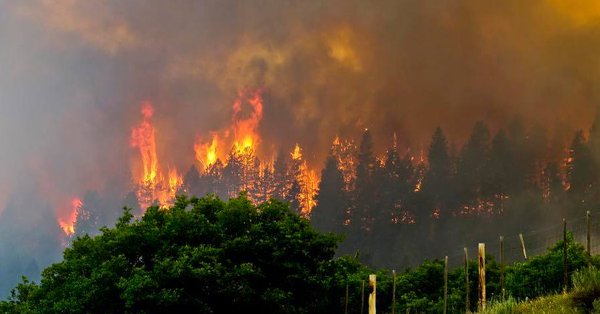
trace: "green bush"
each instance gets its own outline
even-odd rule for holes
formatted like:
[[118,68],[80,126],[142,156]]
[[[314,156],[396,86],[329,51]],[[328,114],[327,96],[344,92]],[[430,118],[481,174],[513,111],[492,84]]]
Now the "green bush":
[[[518,262],[511,266],[507,267],[506,284],[507,290],[507,294],[512,296],[519,300],[523,300],[527,298],[533,298],[549,294],[557,293],[562,291],[564,284],[563,253],[563,241],[559,241],[555,245],[551,247],[545,255],[536,256],[525,262]],[[567,246],[568,268],[569,272],[575,271],[588,265],[588,257],[583,246],[575,242],[570,232],[567,237]],[[566,284],[571,287],[571,282]]]
[[586,309],[591,310],[594,306],[593,304],[596,299],[600,298],[600,271],[596,267],[592,266],[591,267],[587,267],[577,271],[572,275],[573,288],[572,297],[575,304]]

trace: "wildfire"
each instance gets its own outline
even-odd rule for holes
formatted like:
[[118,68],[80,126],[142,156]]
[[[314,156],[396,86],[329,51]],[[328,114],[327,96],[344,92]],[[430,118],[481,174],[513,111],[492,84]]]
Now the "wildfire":
[[172,168],[174,169],[169,169],[169,191],[176,192],[178,188],[182,185],[183,181],[182,177],[178,172],[176,168]]
[[296,144],[294,149],[292,153],[291,154],[292,159],[295,160],[301,160],[302,158],[302,152],[300,147],[299,144]]
[[305,160],[302,159],[302,151],[300,145],[296,144],[291,154],[292,159],[297,166],[296,173],[292,173],[296,176],[295,179],[299,183],[300,191],[298,195],[298,200],[300,207],[299,209],[302,216],[308,217],[316,204],[316,197],[319,181],[315,171],[310,170]]
[[353,141],[349,140],[343,140],[336,136],[332,144],[332,153],[336,158],[338,163],[338,167],[343,175],[345,185],[344,189],[347,193],[353,189],[352,183],[356,177],[356,159],[355,157],[357,148]]
[[156,138],[156,132],[154,127],[151,122],[154,110],[150,102],[142,102],[141,112],[143,120],[138,126],[133,128],[131,134],[131,146],[138,148],[141,157],[143,173],[139,181],[139,187],[137,193],[141,208],[146,208],[156,201],[159,205],[164,207],[169,205],[174,198],[178,189],[182,184],[183,181],[176,168],[168,167],[168,176],[166,180],[160,171],[157,153]]
[[[232,105],[232,118],[231,125],[219,131],[211,132],[211,137],[209,141],[198,140],[194,145],[195,156],[197,161],[202,165],[205,170],[214,164],[218,159],[225,160],[226,158],[225,151],[218,151],[219,146],[228,147],[232,147],[237,155],[242,155],[250,152],[254,153],[261,140],[258,131],[259,126],[263,116],[263,106],[262,89],[252,89],[246,88],[239,91],[237,96]],[[250,108],[249,112],[245,112],[247,108]]]
[[70,211],[69,209],[70,214],[66,219],[62,218],[58,218],[58,223],[61,228],[67,236],[72,236],[75,232],[75,224],[77,217],[77,212],[79,208],[84,204],[79,198],[73,198],[70,203]]
[[[262,90],[256,90],[244,89],[239,92],[233,106],[233,120],[234,146],[239,153],[248,150],[255,150],[255,146],[259,143],[260,139],[258,132],[258,127],[263,115],[263,107]],[[251,112],[247,117],[243,117],[242,112],[242,103],[246,103],[252,108]]]
[[143,167],[143,183],[155,185],[156,184],[158,169],[158,160],[156,152],[156,145],[155,130],[150,121],[154,113],[154,110],[152,106],[149,102],[143,102],[141,110],[143,120],[141,124],[133,129],[131,135],[131,146],[138,148],[142,159]]
[[[246,88],[239,91],[233,103],[231,124],[222,129],[211,132],[210,137],[198,136],[199,140],[193,146],[196,160],[201,165],[205,174],[212,175],[212,167],[220,160],[224,162],[221,169],[227,169],[238,176],[225,191],[226,195],[234,197],[241,191],[247,191],[251,200],[255,201],[267,199],[274,188],[261,183],[263,176],[272,175],[272,164],[261,162],[257,154],[257,147],[262,141],[258,130],[263,116],[263,89],[250,89]],[[183,184],[183,177],[175,167],[167,167],[166,177],[162,172],[157,153],[157,133],[152,123],[154,110],[149,102],[144,102],[141,109],[142,121],[131,130],[131,146],[138,149],[141,161],[139,169],[142,169],[137,179],[137,195],[141,207],[146,208],[156,201],[161,206],[167,206],[172,203],[178,190]],[[288,167],[289,180],[285,188],[294,190],[283,192],[285,196],[293,195],[301,215],[308,217],[316,204],[316,196],[319,182],[319,178],[316,171],[310,169],[300,147],[297,143],[291,154],[291,163]],[[350,149],[344,148],[344,158],[351,153]],[[227,147],[231,148],[227,155],[223,154]],[[353,164],[344,164],[349,170]]]
[[204,167],[206,169],[213,165],[217,161],[218,157],[217,152],[217,148],[219,140],[218,134],[214,133],[212,135],[212,140],[208,143],[198,143],[194,144],[194,149],[196,156],[196,160],[201,163]]

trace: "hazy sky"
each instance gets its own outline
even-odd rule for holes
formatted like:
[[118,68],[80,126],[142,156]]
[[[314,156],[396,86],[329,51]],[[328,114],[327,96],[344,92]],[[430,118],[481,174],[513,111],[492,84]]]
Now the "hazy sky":
[[193,142],[231,123],[231,105],[238,91],[245,87],[265,89],[265,115],[260,128],[263,152],[299,142],[312,162],[320,162],[335,134],[353,135],[368,126],[382,145],[391,140],[392,132],[397,131],[403,147],[423,147],[435,127],[441,125],[455,142],[466,136],[475,120],[482,119],[496,129],[517,113],[532,123],[542,123],[551,129],[558,122],[588,129],[600,94],[600,1],[520,0],[340,1],[193,1],[7,0],[0,3],[0,206],[19,186],[35,184],[53,206],[91,189],[103,189],[109,180],[126,181],[131,159],[137,156],[127,140],[132,126],[139,122],[139,104],[145,100],[153,101],[161,161],[186,169],[193,161]]

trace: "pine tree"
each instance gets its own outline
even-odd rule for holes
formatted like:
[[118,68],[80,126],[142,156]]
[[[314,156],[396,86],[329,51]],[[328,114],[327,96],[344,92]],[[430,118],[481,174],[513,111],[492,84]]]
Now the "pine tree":
[[578,131],[575,136],[571,144],[570,149],[569,161],[567,165],[567,175],[569,186],[568,192],[574,199],[577,203],[584,202],[586,195],[593,182],[593,175],[592,171],[593,167],[593,161],[591,157],[590,151],[582,131]]
[[259,181],[259,193],[258,202],[265,202],[272,198],[274,193],[274,184],[275,186],[273,170],[270,166],[266,166],[262,171],[261,179]]
[[205,176],[205,180],[207,183],[207,193],[216,195],[222,199],[226,199],[228,196],[228,191],[225,185],[224,172],[224,167],[222,161],[218,158],[215,163],[208,167],[207,172]]
[[382,211],[379,215],[378,219],[387,222],[391,221],[398,223],[409,209],[409,203],[410,194],[414,187],[414,168],[408,155],[404,158],[400,157],[395,141],[393,146],[387,150],[386,156],[382,170],[381,193],[381,201],[380,210]]
[[284,200],[287,196],[289,189],[288,182],[289,184],[288,173],[288,165],[286,155],[281,149],[275,159],[273,167],[273,178],[274,184],[273,189],[273,193],[272,197],[279,200]]
[[184,191],[189,195],[200,197],[206,193],[202,189],[201,182],[201,178],[199,173],[196,167],[193,164],[184,176],[183,180],[183,184],[182,186]]
[[[429,147],[427,155],[429,166],[426,170],[423,179],[421,190],[429,204],[427,209],[422,208],[417,210],[431,213],[435,208],[443,211],[447,211],[449,206],[451,191],[451,174],[452,162],[448,150],[448,145],[447,140],[441,128],[437,127],[433,135]],[[424,213],[419,213],[418,216],[425,217]]]
[[88,191],[84,196],[81,203],[77,208],[76,213],[76,219],[74,227],[75,231],[75,238],[86,234],[90,235],[94,235],[98,233],[100,227],[99,222],[102,209],[101,199],[96,191]]
[[346,217],[347,199],[344,190],[344,181],[342,172],[339,169],[337,159],[330,154],[326,159],[325,166],[321,173],[321,181],[319,184],[319,191],[316,198],[317,204],[311,214],[311,223],[319,230],[327,232],[334,232],[338,233],[342,231]]
[[478,203],[482,195],[482,188],[487,179],[486,176],[485,168],[488,163],[489,155],[489,130],[483,122],[477,122],[474,127],[469,139],[463,147],[458,161],[457,170],[457,186],[459,190],[458,198],[461,204],[470,205],[474,205]]
[[544,169],[542,183],[543,199],[548,203],[555,204],[563,200],[564,196],[564,192],[562,182],[562,178],[558,164],[555,162],[549,162]]
[[590,132],[588,142],[589,150],[592,166],[592,178],[590,183],[589,196],[589,200],[595,203],[600,203],[600,105],[596,110],[596,114]]
[[378,166],[377,161],[373,154],[373,142],[371,134],[367,129],[363,134],[357,156],[355,192],[356,200],[353,209],[351,224],[356,228],[364,228],[369,229],[372,223],[373,217],[373,200],[377,199],[377,193],[374,180],[376,170]]
[[227,159],[226,164],[223,169],[223,181],[225,189],[226,195],[229,198],[233,198],[237,196],[243,187],[243,176],[244,166],[243,162],[242,155],[238,153],[237,149],[233,147],[228,155]]
[[302,174],[301,172],[302,160],[300,159],[291,158],[288,160],[289,168],[286,177],[288,181],[286,185],[290,187],[285,196],[284,200],[290,204],[290,208],[300,214],[302,205],[301,202],[302,184],[300,180]]
[[502,129],[493,137],[491,146],[489,162],[486,166],[486,173],[488,174],[484,182],[482,194],[484,198],[490,199],[494,199],[497,210],[503,210],[504,200],[508,197],[508,193],[510,184],[510,172],[512,171],[511,154],[508,141],[506,134]]

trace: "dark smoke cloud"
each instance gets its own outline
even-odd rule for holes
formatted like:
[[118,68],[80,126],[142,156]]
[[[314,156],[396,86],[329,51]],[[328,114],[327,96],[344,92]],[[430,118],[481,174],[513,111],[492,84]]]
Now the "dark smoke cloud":
[[265,87],[265,117],[261,126],[263,155],[299,141],[310,161],[319,165],[335,134],[354,135],[366,127],[373,130],[380,146],[389,143],[395,130],[403,146],[421,150],[438,124],[458,143],[467,136],[475,119],[487,121],[494,129],[502,126],[517,113],[531,124],[540,123],[551,129],[558,123],[587,129],[599,99],[600,67],[600,6],[593,0],[571,4],[556,0],[508,1],[453,0],[415,1],[176,1],[50,1],[34,1],[5,1],[0,4],[0,168],[0,202],[5,203],[19,182],[38,182],[50,202],[56,206],[68,196],[81,195],[87,190],[114,187],[115,180],[126,186],[131,158],[138,158],[127,142],[131,126],[139,121],[139,102],[149,100],[155,104],[161,161],[186,169],[193,163],[193,144],[197,137],[226,126],[230,121],[232,103],[238,90],[244,87]]
[[[52,76],[59,81],[53,90],[64,95],[58,99],[83,107],[78,117],[85,125],[98,124],[90,136],[81,138],[85,143],[106,135],[105,128],[126,130],[136,118],[139,101],[149,99],[158,105],[157,120],[164,136],[162,144],[180,154],[173,163],[192,163],[191,144],[196,137],[229,123],[231,102],[239,88],[265,86],[268,91],[267,113],[261,129],[266,142],[275,145],[294,139],[311,147],[310,155],[321,157],[334,134],[355,132],[369,126],[382,139],[389,140],[394,129],[409,146],[418,146],[426,140],[435,126],[442,125],[457,139],[465,136],[474,120],[483,119],[497,127],[517,113],[549,127],[561,119],[584,127],[598,99],[596,71],[588,70],[598,66],[598,9],[592,0],[573,7],[556,1],[381,1],[374,3],[359,1],[71,1],[36,1],[24,3],[5,4],[13,30],[9,35],[15,36],[31,54],[45,54],[41,67],[53,67]],[[119,150],[118,143],[108,141],[100,150]],[[100,107],[104,120],[86,108]],[[128,132],[115,133],[110,138],[124,138]],[[31,28],[31,35],[24,32],[21,27]]]

